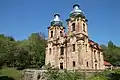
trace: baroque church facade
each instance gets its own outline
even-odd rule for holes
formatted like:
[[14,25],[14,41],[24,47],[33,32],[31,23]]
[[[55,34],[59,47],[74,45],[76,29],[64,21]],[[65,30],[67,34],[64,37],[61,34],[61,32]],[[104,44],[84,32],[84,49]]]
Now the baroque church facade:
[[78,4],[76,4],[73,6],[73,10],[72,10],[69,15],[69,19],[66,20],[67,24],[67,32],[65,32],[65,27],[63,25],[62,21],[60,19],[60,15],[55,13],[54,18],[51,22],[50,28],[49,26],[48,29],[48,37],[46,51],[46,56],[45,63],[46,65],[49,64],[60,69],[74,70],[75,69],[98,70],[103,70],[105,69],[103,56],[103,52],[101,48],[97,43],[90,39],[89,40],[88,31],[88,27],[87,20],[84,14],[80,9]]

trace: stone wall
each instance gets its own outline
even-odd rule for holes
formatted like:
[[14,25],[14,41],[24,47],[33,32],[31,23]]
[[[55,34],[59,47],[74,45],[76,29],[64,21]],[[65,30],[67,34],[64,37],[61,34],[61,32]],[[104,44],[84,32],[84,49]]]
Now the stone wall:
[[[35,70],[31,69],[27,69],[22,71],[24,76],[23,75],[23,79],[21,80],[47,80],[46,77],[47,75],[44,73],[48,71],[46,70]],[[79,70],[80,73],[85,73],[86,76],[92,75],[94,73],[104,71],[102,70],[96,70],[98,71],[94,70],[90,69],[92,70],[89,69],[89,70],[84,69],[86,70]],[[63,72],[65,71],[61,70],[59,71]],[[72,69],[72,71],[73,71],[73,70]]]
[[23,80],[46,80],[45,75],[46,70],[37,70],[29,69],[25,69],[27,70],[23,70]]

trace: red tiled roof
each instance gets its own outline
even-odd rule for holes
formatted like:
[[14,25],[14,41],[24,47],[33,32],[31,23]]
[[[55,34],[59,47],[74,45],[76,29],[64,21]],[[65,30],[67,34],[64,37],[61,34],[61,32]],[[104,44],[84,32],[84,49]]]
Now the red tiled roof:
[[89,39],[89,44],[93,47],[97,49],[101,50],[101,48],[98,44],[93,41]]
[[104,61],[104,65],[107,66],[111,66],[112,64],[108,62]]
[[88,42],[92,45],[95,43],[90,41]]

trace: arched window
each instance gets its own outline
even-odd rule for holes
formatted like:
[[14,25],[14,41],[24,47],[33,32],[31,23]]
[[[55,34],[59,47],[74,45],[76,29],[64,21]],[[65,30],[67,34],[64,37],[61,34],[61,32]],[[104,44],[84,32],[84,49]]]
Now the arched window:
[[87,67],[89,67],[88,62],[86,62]]
[[75,23],[73,23],[72,26],[72,31],[75,31]]
[[96,50],[94,50],[94,58],[96,61]]
[[51,48],[49,48],[49,54],[51,54]]
[[98,56],[100,62],[100,51],[98,51]]
[[60,47],[60,55],[64,55],[64,47]]
[[75,44],[73,44],[73,53],[75,50]]
[[51,31],[51,39],[53,36],[53,31]]
[[86,32],[85,29],[85,24],[83,22],[83,31]]
[[63,69],[63,63],[60,63],[60,69]]
[[63,33],[64,32],[60,31],[60,37],[63,37]]
[[97,70],[97,64],[95,64],[95,70]]
[[40,74],[38,74],[37,79],[38,80],[40,80],[40,76],[41,78]]
[[86,53],[87,51],[87,44],[85,45],[86,49]]
[[76,65],[74,60],[73,63],[73,67],[77,66]]

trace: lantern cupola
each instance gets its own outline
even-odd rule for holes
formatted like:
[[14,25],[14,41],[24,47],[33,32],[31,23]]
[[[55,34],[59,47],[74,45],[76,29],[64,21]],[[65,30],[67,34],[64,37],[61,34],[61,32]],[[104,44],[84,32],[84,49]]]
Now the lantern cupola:
[[73,9],[70,13],[70,17],[77,17],[78,16],[85,17],[82,11],[79,7],[81,7],[77,4],[75,4],[74,6],[73,4]]
[[63,24],[61,20],[60,19],[60,15],[59,14],[55,14],[54,17],[54,18],[51,22],[51,26],[63,26]]

